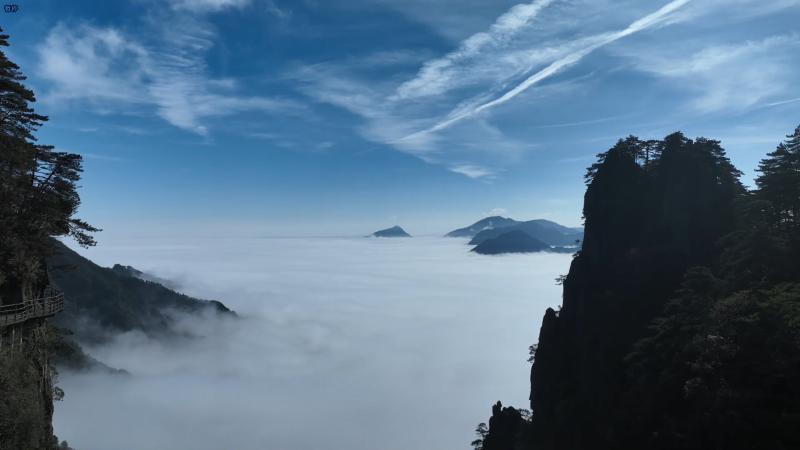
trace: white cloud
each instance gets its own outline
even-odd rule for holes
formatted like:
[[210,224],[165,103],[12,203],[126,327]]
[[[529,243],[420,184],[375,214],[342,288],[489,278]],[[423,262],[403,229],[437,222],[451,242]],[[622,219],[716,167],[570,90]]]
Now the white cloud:
[[241,8],[249,4],[251,0],[169,0],[172,5],[172,7],[178,10],[186,10],[194,12],[214,12],[230,8]]
[[[148,52],[141,46],[123,37],[119,30],[96,28],[85,25],[73,29],[61,24],[53,28],[39,49],[39,75],[55,84],[48,95],[50,100],[88,98],[94,101],[121,101],[131,103],[142,103],[148,101],[141,96],[140,87],[144,82],[144,72],[137,66],[148,58]],[[124,61],[130,61],[126,64],[120,64]]]
[[266,10],[279,19],[283,21],[287,21],[291,19],[292,15],[292,11],[288,9],[281,8],[272,0],[266,0]]
[[800,69],[800,61],[796,57],[800,52],[800,34],[771,36],[762,40],[730,44],[710,45],[693,52],[684,48],[655,51],[651,49],[637,49],[627,55],[634,59],[638,69],[669,80],[676,86],[693,94],[692,106],[702,113],[729,110],[742,110],[759,105],[774,106],[791,102],[786,98],[797,94],[797,74]]
[[[474,34],[462,42],[456,50],[442,57],[426,62],[420,70],[416,77],[401,84],[393,98],[403,100],[441,94],[475,79],[464,69],[464,65],[470,65],[470,61],[488,51],[493,51],[508,44],[517,34],[529,26],[538,15],[540,11],[550,5],[554,0],[536,0],[530,3],[516,5],[497,19],[487,31]],[[512,58],[509,62],[514,63],[518,62],[519,58]]]
[[462,164],[449,167],[449,170],[455,173],[461,174],[474,179],[492,177],[496,174],[494,172],[486,168],[475,165],[469,164]]
[[[341,107],[361,117],[365,123],[358,129],[366,139],[390,145],[397,149],[471,178],[490,177],[535,146],[507,136],[501,127],[489,123],[486,116],[476,117],[481,113],[507,102],[544,80],[579,62],[594,51],[633,34],[668,23],[691,0],[673,0],[654,12],[641,12],[644,6],[636,2],[625,2],[620,14],[609,15],[610,3],[579,1],[566,3],[536,0],[511,7],[482,32],[473,33],[445,55],[427,61],[410,77],[402,81],[375,80],[366,74],[361,74],[356,63],[315,65],[304,68],[298,77],[305,80],[304,92],[316,100]],[[541,89],[539,95],[563,94],[564,89]],[[453,126],[467,118],[478,119],[459,126]],[[593,123],[611,119],[597,118]],[[575,80],[562,82],[571,85]]]
[[482,216],[486,217],[503,216],[507,216],[509,213],[507,209],[498,207],[492,209],[487,212],[482,213]]
[[351,8],[373,8],[377,6],[402,15],[406,19],[425,26],[429,31],[451,42],[458,42],[479,31],[484,30],[492,23],[495,18],[521,0],[363,0],[351,0],[347,2],[338,2]]
[[[497,172],[492,166],[505,164],[516,159],[532,146],[507,137],[497,128],[481,120],[447,136],[430,134],[407,137],[430,123],[431,105],[425,102],[394,100],[390,98],[395,93],[396,85],[392,80],[375,80],[359,73],[360,68],[356,61],[349,61],[345,64],[328,63],[302,67],[293,74],[293,78],[300,80],[302,92],[319,102],[331,104],[346,110],[362,119],[364,123],[356,128],[366,140],[392,146],[398,150],[415,156],[426,162],[443,166],[447,169],[471,178],[490,177]],[[470,161],[463,170],[451,170],[464,167],[463,161]],[[367,55],[370,63],[374,62],[373,55]],[[470,170],[470,166],[481,169]],[[386,65],[394,64],[391,59]]]
[[282,112],[298,110],[299,105],[292,101],[255,96],[236,95],[236,82],[229,79],[214,79],[209,77],[204,59],[216,36],[207,24],[195,18],[171,16],[169,23],[160,23],[151,30],[157,37],[157,45],[148,45],[116,28],[100,28],[85,24],[78,26],[57,25],[38,48],[39,59],[38,74],[50,83],[45,99],[53,102],[86,101],[102,110],[120,112],[138,112],[144,107],[154,108],[157,114],[172,125],[202,135],[207,133],[206,119],[250,111]]
[[782,100],[777,101],[766,104],[765,107],[771,107],[800,102],[800,97],[796,98],[794,98]]
[[466,110],[455,110],[445,119],[426,129],[411,135],[428,134],[442,130],[470,117],[505,103],[542,81],[577,63],[594,51],[618,40],[659,24],[665,21],[676,11],[692,0],[674,0],[655,12],[647,15],[635,21],[623,30],[603,33],[581,41],[586,44],[581,47],[552,62],[547,66],[531,75],[499,97]]
[[731,24],[777,13],[789,9],[797,9],[800,5],[797,0],[704,0],[694,2],[674,15],[669,21],[670,23],[688,22],[705,17],[712,17],[716,21],[723,23]]
[[[380,82],[370,82],[351,72],[348,67],[341,67],[329,64],[320,64],[300,68],[293,76],[302,82],[301,90],[307,95],[320,102],[331,104],[344,109],[366,120],[366,124],[358,130],[367,140],[383,143],[390,143],[413,131],[424,123],[413,117],[415,114],[395,108],[384,100],[390,87]],[[434,138],[426,139],[410,140],[396,147],[400,150],[425,159],[431,156],[435,151]]]
[[99,264],[125,263],[161,277],[179,276],[191,296],[220,299],[243,316],[237,321],[215,321],[208,318],[186,318],[181,323],[185,330],[204,337],[196,340],[155,341],[130,332],[108,345],[92,348],[93,355],[132,374],[125,377],[63,372],[59,380],[67,395],[56,405],[55,432],[75,447],[109,450],[150,449],[233,450],[382,449],[464,449],[477,423],[485,421],[495,400],[521,407],[527,405],[526,348],[535,340],[543,310],[560,302],[560,288],[552,280],[569,267],[571,255],[547,254],[513,255],[491,258],[470,254],[463,241],[437,238],[401,240],[295,238],[291,239],[185,238],[110,241],[86,251]]
[[[698,35],[684,32],[701,21],[706,28],[743,21],[746,15],[770,14],[797,4],[796,0],[777,0],[765,6],[755,0],[672,0],[572,0],[568,1],[532,0],[515,5],[509,0],[490,4],[477,0],[361,0],[340,8],[353,8],[366,2],[376,2],[435,27],[458,17],[469,23],[461,32],[448,34],[463,36],[447,51],[433,58],[431,48],[391,49],[354,56],[338,56],[320,64],[307,64],[282,79],[310,98],[349,111],[360,122],[354,127],[361,136],[472,178],[490,177],[522,158],[545,128],[565,128],[613,121],[618,115],[586,116],[570,121],[569,108],[592,103],[589,96],[573,104],[566,99],[567,86],[572,92],[586,87],[596,74],[618,69],[620,58],[586,57],[600,49],[635,61],[637,69],[655,73],[696,96],[695,107],[703,112],[787,102],[798,95],[786,87],[794,66],[790,59],[798,50],[787,42],[754,41],[745,46],[719,43],[717,35],[701,36],[709,49],[686,52],[688,42]],[[55,28],[39,48],[41,75],[52,84],[45,101],[90,101],[98,110],[120,112],[154,111],[172,125],[200,134],[206,134],[213,118],[249,111],[280,113],[301,109],[297,102],[242,93],[248,87],[230,78],[212,78],[204,60],[219,37],[204,14],[247,7],[247,0],[171,0],[172,6],[147,22],[144,34],[87,25]],[[555,125],[538,115],[526,129],[517,115],[507,122],[487,113],[515,99],[519,111],[545,111],[548,103],[559,111]],[[275,16],[287,19],[291,13],[272,0],[261,0],[253,5],[264,6]],[[679,24],[684,28],[666,38],[666,32],[642,34],[641,39],[622,39],[641,32]],[[564,72],[587,60],[592,69],[571,77]],[[682,52],[688,64],[670,65],[670,49]],[[648,47],[626,54],[621,50],[644,40]],[[475,19],[474,12],[462,8],[492,13]],[[496,112],[511,117],[510,106]],[[427,15],[445,15],[449,10],[453,15],[423,19]]]

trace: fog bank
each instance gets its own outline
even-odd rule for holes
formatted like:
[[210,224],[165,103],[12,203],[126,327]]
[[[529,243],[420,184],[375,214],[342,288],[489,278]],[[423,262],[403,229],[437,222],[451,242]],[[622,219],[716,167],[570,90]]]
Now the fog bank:
[[528,382],[527,347],[536,341],[544,308],[560,304],[560,289],[553,280],[568,269],[570,255],[539,254],[490,257],[470,254],[464,240],[435,238],[389,239],[302,239],[222,239],[106,242],[82,254],[102,265],[121,263],[179,283],[182,291],[198,298],[219,299],[243,316],[239,321],[201,317],[181,320],[180,326],[202,338],[161,344],[134,333],[121,336],[112,344],[87,350],[107,364],[129,370],[131,377],[62,373],[60,385],[67,391],[64,401],[56,404],[55,432],[79,450],[264,449],[291,450],[328,448],[353,450],[468,449],[476,424],[488,419],[493,401],[527,407]]

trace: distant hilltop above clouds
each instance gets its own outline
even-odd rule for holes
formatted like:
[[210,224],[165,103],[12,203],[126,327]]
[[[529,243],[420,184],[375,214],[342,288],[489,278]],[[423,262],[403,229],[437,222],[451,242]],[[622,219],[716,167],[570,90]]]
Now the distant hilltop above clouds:
[[380,230],[372,233],[371,237],[411,237],[411,235],[407,233],[404,229],[396,225],[390,228]]

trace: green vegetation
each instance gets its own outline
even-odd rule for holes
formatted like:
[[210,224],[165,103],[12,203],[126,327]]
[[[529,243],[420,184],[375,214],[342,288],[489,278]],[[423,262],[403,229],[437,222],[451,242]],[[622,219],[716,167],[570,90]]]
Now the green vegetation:
[[52,412],[52,402],[47,400],[52,397],[49,381],[43,375],[48,369],[42,367],[38,359],[31,358],[27,352],[33,350],[29,345],[18,351],[13,352],[7,351],[0,353],[0,391],[4,395],[0,395],[0,449],[30,449],[49,448],[55,445],[51,424]]
[[739,181],[740,172],[732,166],[719,142],[701,138],[691,141],[678,132],[659,141],[642,141],[632,136],[619,142],[588,169],[584,208],[585,240],[564,280],[563,308],[545,312],[532,370],[532,420],[516,419],[500,410],[477,446],[485,450],[536,449],[784,449],[800,447],[800,288],[800,157],[800,127],[761,163],[756,189],[748,192]]
[[[0,305],[22,301],[22,295],[33,295],[47,283],[43,259],[49,249],[50,237],[68,235],[84,246],[94,245],[94,241],[89,233],[97,230],[74,216],[80,203],[76,184],[80,177],[82,156],[58,151],[51,146],[37,144],[34,132],[48,119],[33,110],[34,94],[21,83],[25,80],[18,66],[7,58],[4,52],[0,52],[0,147],[2,151],[0,158]],[[0,46],[8,46],[8,36],[0,31]]]
[[50,363],[49,358],[53,351],[57,335],[51,327],[29,324],[13,333],[16,338],[15,347],[11,349],[11,333],[3,333],[3,348],[0,352],[0,417],[0,449],[18,450],[71,450],[66,442],[59,443],[52,430],[53,400],[60,400],[64,394],[55,384],[57,380],[57,372]]
[[[651,323],[652,335],[637,342],[627,359],[629,378],[633,383],[627,393],[629,405],[651,405],[649,412],[638,408],[630,410],[630,423],[635,427],[657,433],[659,438],[646,440],[663,448],[690,448],[694,446],[725,448],[796,448],[800,443],[800,326],[800,232],[800,132],[799,128],[759,165],[761,174],[756,180],[758,189],[736,198],[736,229],[719,241],[719,251],[710,266],[690,268],[673,300],[669,301],[662,315]],[[656,415],[654,405],[661,405]]]
[[[70,235],[82,246],[94,245],[90,233],[97,230],[74,216],[80,202],[76,184],[81,177],[81,156],[55,151],[53,147],[37,143],[34,134],[47,119],[33,110],[34,94],[21,83],[25,80],[18,67],[0,50],[0,305],[7,305],[37,298],[49,283],[45,260],[50,250],[52,237]],[[0,351],[0,449],[16,450],[68,448],[66,443],[58,444],[52,430],[53,397],[61,397],[61,391],[54,387],[54,371],[50,363],[50,331],[41,318],[0,330],[0,338],[7,343]],[[8,36],[0,31],[0,47],[8,46]],[[10,342],[17,344],[12,350]]]
[[55,251],[48,259],[49,274],[52,283],[65,293],[65,310],[52,321],[57,325],[72,331],[79,342],[101,342],[118,333],[137,330],[155,337],[172,334],[174,316],[171,311],[195,313],[207,310],[232,316],[232,312],[220,302],[199,300],[174,291],[158,283],[138,278],[136,269],[119,267],[105,268],[97,265],[56,241],[54,245]]

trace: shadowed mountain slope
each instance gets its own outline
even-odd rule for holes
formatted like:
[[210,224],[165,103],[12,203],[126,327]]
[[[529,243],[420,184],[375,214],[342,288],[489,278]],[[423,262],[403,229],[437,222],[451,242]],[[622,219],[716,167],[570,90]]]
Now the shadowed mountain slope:
[[549,250],[550,246],[543,242],[530,236],[524,232],[519,230],[514,230],[501,234],[500,236],[485,240],[470,251],[486,255],[493,255],[509,253],[529,253]]
[[507,227],[518,224],[519,222],[513,219],[496,216],[492,216],[480,220],[469,226],[451,231],[444,236],[449,237],[469,237],[471,238],[482,231],[490,229],[497,229]]
[[235,314],[219,301],[200,300],[177,292],[156,283],[138,278],[133,271],[101,267],[81,256],[58,241],[54,241],[55,252],[48,260],[50,282],[65,293],[65,310],[53,320],[55,324],[73,331],[78,341],[94,341],[107,339],[111,334],[135,330],[139,330],[151,335],[169,334],[173,321],[172,312],[198,313],[206,310],[226,315]]
[[473,237],[469,243],[471,245],[479,245],[489,239],[495,238],[509,231],[516,230],[521,231],[533,238],[552,246],[575,246],[577,241],[583,240],[583,231],[579,229],[566,227],[551,221],[540,219],[523,222],[517,222],[506,227],[487,229],[479,232]]
[[738,179],[742,174],[730,163],[718,141],[701,138],[690,140],[678,132],[658,141],[642,141],[632,136],[619,142],[588,169],[584,209],[586,237],[563,282],[563,306],[545,311],[537,345],[532,347],[531,419],[495,408],[488,430],[480,427],[475,447],[484,450],[724,449],[728,450],[800,448],[800,388],[793,380],[800,380],[800,265],[800,134],[800,128],[761,163],[757,189],[747,192]]

